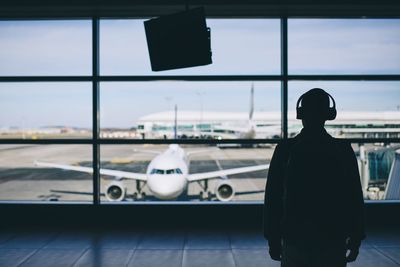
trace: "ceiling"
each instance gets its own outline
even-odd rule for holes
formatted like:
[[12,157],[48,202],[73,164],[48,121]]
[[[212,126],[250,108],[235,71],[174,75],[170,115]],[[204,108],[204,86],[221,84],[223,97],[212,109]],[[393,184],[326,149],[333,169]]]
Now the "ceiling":
[[[228,17],[276,17],[280,16],[301,17],[400,17],[400,1],[396,0],[289,0],[194,0],[188,2],[190,7],[204,6],[206,11],[207,16]],[[74,17],[90,17],[94,16],[103,17],[147,17],[162,15],[184,10],[186,2],[174,0],[62,0],[2,0],[0,3],[0,17],[5,18],[41,18]]]

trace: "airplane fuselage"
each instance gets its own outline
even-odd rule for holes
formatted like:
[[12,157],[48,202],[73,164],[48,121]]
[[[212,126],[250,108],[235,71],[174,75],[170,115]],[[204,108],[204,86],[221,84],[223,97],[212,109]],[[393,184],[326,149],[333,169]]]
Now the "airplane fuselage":
[[175,199],[187,189],[187,177],[189,169],[189,160],[184,150],[179,145],[171,144],[168,149],[161,154],[155,157],[150,163],[147,168],[146,175],[147,173],[147,185],[149,189],[157,198],[165,200]]

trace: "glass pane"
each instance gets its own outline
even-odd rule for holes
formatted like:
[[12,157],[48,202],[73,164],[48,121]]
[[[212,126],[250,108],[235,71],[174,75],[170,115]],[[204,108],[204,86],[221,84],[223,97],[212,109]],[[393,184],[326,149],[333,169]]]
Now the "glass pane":
[[0,200],[7,201],[12,201],[16,200],[23,201],[92,201],[92,175],[88,173],[69,170],[64,170],[73,167],[88,167],[91,171],[92,163],[91,145],[0,145]]
[[102,20],[100,26],[100,63],[102,75],[215,75],[276,74],[280,74],[280,21],[276,19],[207,19],[207,26],[211,28],[211,44],[213,56],[213,64],[205,66],[170,71],[152,72],[148,52],[143,20]]
[[101,83],[101,138],[129,138],[138,139],[159,138],[163,139],[180,138],[223,139],[252,138],[279,138],[281,130],[280,95],[280,82],[143,82],[132,82],[128,83],[112,82]]
[[290,19],[288,23],[288,47],[289,73],[294,74],[400,74],[400,19]]
[[91,96],[91,83],[0,83],[0,138],[34,139],[53,138],[90,138],[92,134],[91,120],[92,110],[91,105],[92,101]]
[[[257,145],[244,147],[240,144],[221,145],[217,146],[195,145],[102,145],[101,150],[101,168],[110,175],[103,175],[101,182],[102,201],[110,201],[114,202],[125,201],[129,202],[170,201],[191,201],[195,202],[202,201],[263,201],[267,172],[266,164],[270,162],[275,145]],[[211,172],[249,166],[256,166],[254,171],[238,173],[227,176],[223,173],[215,174]],[[208,186],[203,188],[205,180],[189,182],[196,177],[199,179],[207,177],[214,178],[208,180]],[[119,173],[112,174],[114,170],[123,171],[123,174]],[[173,173],[168,173],[168,170],[179,170]],[[142,179],[138,183],[136,179]],[[184,160],[187,155],[188,161]]]
[[398,187],[399,186],[400,172],[398,172],[400,165],[400,144],[396,143],[377,143],[373,144],[352,144],[357,157],[363,190],[365,199],[376,200],[400,200],[400,191]]
[[55,75],[90,75],[92,70],[91,65],[92,61],[91,21],[87,20],[78,20],[68,21],[36,20],[34,21],[0,21],[0,75],[4,76]]
[[302,129],[301,121],[295,119],[296,103],[301,94],[315,87],[323,88],[334,97],[337,105],[337,117],[335,120],[326,122],[326,128],[330,134],[336,137],[353,138],[373,138],[400,137],[400,82],[334,82],[312,81],[306,81],[302,82],[289,82],[289,136],[294,136]]

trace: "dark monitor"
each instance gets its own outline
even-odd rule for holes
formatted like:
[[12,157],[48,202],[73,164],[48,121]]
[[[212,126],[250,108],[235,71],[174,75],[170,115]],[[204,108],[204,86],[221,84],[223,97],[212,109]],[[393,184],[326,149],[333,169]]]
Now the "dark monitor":
[[210,30],[206,25],[205,14],[203,8],[196,8],[187,11],[148,20],[144,22],[145,29],[152,70],[157,71],[168,70],[212,64],[211,54],[210,35]]

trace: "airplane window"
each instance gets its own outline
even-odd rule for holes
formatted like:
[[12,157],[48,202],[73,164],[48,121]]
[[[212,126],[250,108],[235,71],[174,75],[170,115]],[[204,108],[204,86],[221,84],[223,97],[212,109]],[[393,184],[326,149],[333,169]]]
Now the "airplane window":
[[156,169],[156,172],[154,173],[159,174],[165,174],[165,171],[164,170]]
[[175,170],[173,169],[169,169],[171,170],[166,170],[166,174],[174,174],[175,172]]
[[182,174],[182,172],[180,168],[178,168],[175,170],[177,174]]

